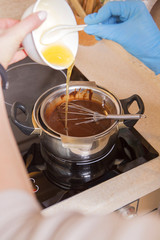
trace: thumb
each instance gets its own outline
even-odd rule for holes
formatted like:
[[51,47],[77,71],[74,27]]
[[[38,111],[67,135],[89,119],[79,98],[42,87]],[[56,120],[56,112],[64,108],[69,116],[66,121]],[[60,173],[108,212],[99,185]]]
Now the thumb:
[[44,21],[47,17],[47,13],[44,11],[40,11],[35,13],[34,13],[22,20],[11,28],[10,34],[12,34],[14,31],[14,36],[17,36],[18,39],[16,40],[19,40],[20,43],[26,35],[32,31],[40,26]]
[[115,41],[117,42],[117,38],[119,35],[119,26],[113,24],[109,25],[103,24],[97,24],[93,25],[88,25],[84,30],[87,34],[96,36],[97,37],[102,39],[102,38]]

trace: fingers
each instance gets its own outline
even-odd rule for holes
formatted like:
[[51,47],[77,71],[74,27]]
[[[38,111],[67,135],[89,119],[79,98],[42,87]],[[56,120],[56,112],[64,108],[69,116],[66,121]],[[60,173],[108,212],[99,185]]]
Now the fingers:
[[121,10],[121,5],[125,4],[123,3],[125,2],[109,2],[103,6],[98,12],[98,13],[91,14],[87,16],[86,16],[84,20],[86,24],[96,24],[101,23],[105,21],[109,20],[110,17],[115,16],[120,16],[121,14],[122,8]]
[[18,23],[19,21],[19,20],[7,18],[8,19],[0,19],[0,29],[5,29],[10,27]]
[[124,22],[126,20],[130,17],[131,12],[141,3],[139,1],[131,0],[129,1],[114,1],[106,3],[98,12],[99,13],[94,13],[87,16],[86,16],[84,20],[86,24],[95,24],[102,23],[105,21],[109,20],[109,18],[118,16],[121,20],[122,18]]
[[119,32],[119,26],[115,25],[109,25],[101,24],[98,24],[94,25],[88,25],[84,30],[87,34],[92,35],[93,35],[100,40],[101,38],[102,40],[102,38],[116,41],[118,39],[116,39]]
[[95,38],[98,42],[99,41],[103,39],[97,36],[95,36]]
[[47,16],[47,13],[45,11],[42,11],[35,13],[22,20],[22,21],[13,26],[10,30],[10,34],[13,34],[19,38],[19,42],[21,42],[26,35],[30,32],[37,28],[43,23]]
[[97,13],[93,13],[88,15],[84,18],[84,22],[87,24],[96,24],[100,22],[97,16],[99,14]]
[[41,11],[31,15],[19,22],[15,24],[15,22],[13,21],[8,20],[1,25],[5,28],[1,30],[0,45],[0,61],[6,69],[11,60],[13,62],[16,61],[23,59],[26,55],[22,52],[17,53],[19,55],[15,55],[20,45],[26,35],[38,27],[43,23],[47,16],[47,12]]
[[21,51],[17,51],[12,59],[9,64],[11,64],[19,61],[25,58],[27,55],[23,50],[19,50]]

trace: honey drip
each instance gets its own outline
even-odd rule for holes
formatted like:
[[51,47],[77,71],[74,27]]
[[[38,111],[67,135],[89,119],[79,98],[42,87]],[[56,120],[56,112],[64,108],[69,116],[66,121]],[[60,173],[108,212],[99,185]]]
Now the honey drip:
[[64,67],[68,68],[73,63],[74,59],[74,57],[70,49],[64,45],[58,44],[54,44],[52,45],[46,46],[42,52],[43,57],[51,64],[58,66]]
[[69,84],[72,71],[74,66],[74,62],[68,67],[67,72],[66,87],[66,98],[65,113],[65,127],[66,135],[68,135],[68,128],[67,124],[68,114],[68,108],[69,94]]

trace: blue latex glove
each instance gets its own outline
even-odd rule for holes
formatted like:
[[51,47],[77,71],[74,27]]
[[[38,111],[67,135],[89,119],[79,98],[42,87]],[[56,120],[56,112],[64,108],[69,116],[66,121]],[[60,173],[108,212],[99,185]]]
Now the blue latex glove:
[[130,0],[126,1],[113,1],[106,4],[96,13],[91,14],[85,17],[84,22],[89,25],[83,30],[87,33],[91,35],[95,35],[96,39],[103,39],[101,38],[112,40],[118,43],[124,47],[127,51],[136,57],[157,74],[160,74],[160,32],[159,30],[143,2],[139,0]]

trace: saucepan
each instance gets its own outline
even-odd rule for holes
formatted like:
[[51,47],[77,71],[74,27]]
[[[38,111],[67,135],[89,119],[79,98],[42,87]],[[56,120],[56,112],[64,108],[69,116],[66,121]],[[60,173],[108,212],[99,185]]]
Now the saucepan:
[[[118,132],[120,127],[132,127],[136,124],[137,120],[123,120],[122,122],[118,120],[112,120],[110,126],[102,132],[98,134],[92,136],[84,137],[76,137],[68,136],[64,134],[60,134],[52,129],[48,128],[43,120],[42,114],[43,115],[47,105],[50,104],[55,108],[56,105],[61,103],[61,102],[65,101],[66,88],[66,84],[61,84],[50,89],[45,92],[39,97],[35,103],[31,112],[29,113],[26,106],[21,103],[17,102],[14,103],[11,110],[11,117],[13,122],[24,134],[28,135],[35,134],[39,136],[41,145],[44,151],[48,155],[56,157],[60,159],[65,159],[66,161],[70,161],[78,163],[83,163],[95,160],[104,155],[108,153],[114,148]],[[121,113],[129,114],[129,108],[132,103],[135,102],[137,103],[139,109],[137,113],[142,115],[144,112],[144,105],[142,100],[139,96],[135,94],[128,98],[119,100],[115,95],[106,89],[96,85],[94,82],[82,81],[71,81],[69,87],[70,97],[76,99],[87,99],[91,98],[106,105],[109,110],[109,113],[114,114],[123,114]],[[25,122],[19,121],[17,113],[19,109],[27,116]],[[77,94],[70,94],[76,91]],[[89,93],[92,92],[92,95]]]

